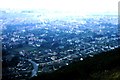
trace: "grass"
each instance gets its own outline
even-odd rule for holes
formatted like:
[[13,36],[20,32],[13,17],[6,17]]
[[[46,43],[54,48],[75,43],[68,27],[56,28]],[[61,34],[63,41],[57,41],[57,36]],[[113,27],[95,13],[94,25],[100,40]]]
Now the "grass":
[[97,80],[95,79],[100,80],[120,80],[120,67],[116,67],[110,70],[106,70],[104,71],[91,74],[91,79],[93,80]]
[[35,49],[33,47],[26,46],[19,48],[13,50],[17,52],[24,50],[28,52],[29,51],[31,51]]

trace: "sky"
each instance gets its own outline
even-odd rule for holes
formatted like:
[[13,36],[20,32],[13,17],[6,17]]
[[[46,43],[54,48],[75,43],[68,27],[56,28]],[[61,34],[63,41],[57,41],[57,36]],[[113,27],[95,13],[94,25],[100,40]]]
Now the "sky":
[[0,0],[0,8],[4,8],[17,9],[41,9],[54,10],[52,11],[57,10],[61,11],[76,12],[88,13],[92,12],[90,13],[101,12],[117,12],[118,8],[118,1],[120,0]]

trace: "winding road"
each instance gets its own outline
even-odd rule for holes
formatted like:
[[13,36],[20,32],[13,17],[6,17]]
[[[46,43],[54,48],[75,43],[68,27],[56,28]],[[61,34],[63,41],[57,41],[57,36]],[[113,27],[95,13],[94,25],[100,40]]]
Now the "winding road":
[[32,63],[33,67],[32,73],[31,77],[37,76],[38,68],[39,64],[38,64],[30,59],[27,60]]

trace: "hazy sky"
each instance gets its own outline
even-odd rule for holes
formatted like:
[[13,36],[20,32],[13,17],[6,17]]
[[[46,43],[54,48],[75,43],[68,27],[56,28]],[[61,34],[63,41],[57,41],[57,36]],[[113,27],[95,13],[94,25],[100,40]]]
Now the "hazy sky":
[[38,8],[41,9],[45,9],[54,10],[67,11],[76,12],[74,11],[81,12],[85,12],[83,13],[92,12],[114,12],[118,10],[118,1],[120,0],[0,0],[0,8],[9,8],[13,9],[11,8],[22,9],[26,8],[35,9],[33,8],[38,9]]

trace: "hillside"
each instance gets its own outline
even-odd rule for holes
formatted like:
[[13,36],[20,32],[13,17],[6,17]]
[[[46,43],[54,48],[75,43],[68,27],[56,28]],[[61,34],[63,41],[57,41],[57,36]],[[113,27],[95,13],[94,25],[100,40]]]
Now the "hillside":
[[118,48],[107,52],[103,52],[94,56],[95,57],[88,57],[82,61],[73,62],[73,63],[67,66],[65,66],[58,70],[51,73],[44,73],[40,74],[36,77],[35,77],[30,80],[120,80],[120,63],[119,65],[120,57],[120,48]]

